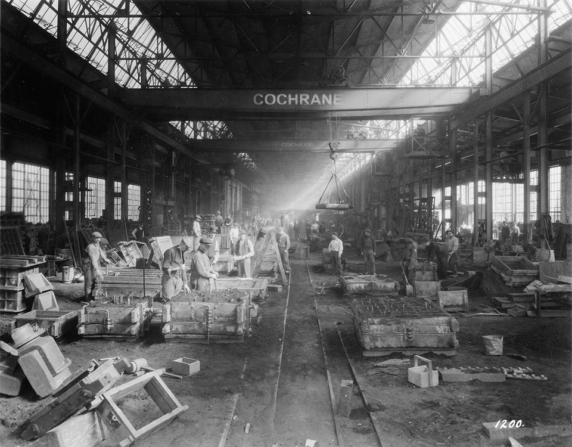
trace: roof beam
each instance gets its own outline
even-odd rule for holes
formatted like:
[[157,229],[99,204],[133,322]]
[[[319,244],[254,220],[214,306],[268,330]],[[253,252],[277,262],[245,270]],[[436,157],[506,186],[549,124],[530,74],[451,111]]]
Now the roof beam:
[[35,53],[16,41],[7,34],[2,32],[1,36],[2,44],[2,50],[9,54],[16,59],[36,70],[46,77],[65,86],[79,95],[87,99],[92,103],[103,110],[133,124],[150,135],[180,152],[201,163],[208,163],[207,161],[193,153],[184,145],[176,141],[164,134],[123,107],[100,93],[90,88],[84,83],[68,72],[61,69],[52,63]]
[[468,124],[477,118],[518,96],[525,91],[535,87],[539,84],[547,81],[552,77],[563,71],[572,68],[572,50],[568,49],[540,66],[529,72],[524,76],[510,84],[506,87],[493,94],[479,104],[474,107],[468,108],[462,113],[451,121],[451,130],[455,130]]

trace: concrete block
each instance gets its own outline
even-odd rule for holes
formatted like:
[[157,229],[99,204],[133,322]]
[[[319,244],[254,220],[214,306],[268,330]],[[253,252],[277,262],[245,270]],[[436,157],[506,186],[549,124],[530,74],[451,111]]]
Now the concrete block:
[[342,380],[341,383],[340,394],[338,406],[338,411],[337,411],[340,416],[349,417],[351,413],[352,409],[352,402],[351,402],[353,394],[353,380]]
[[30,297],[39,294],[49,291],[53,291],[53,286],[45,277],[42,273],[35,273],[28,275],[24,276],[23,281],[24,279],[25,295],[26,297]]
[[59,311],[59,306],[56,299],[55,295],[53,291],[48,291],[43,293],[36,295],[34,299],[33,310],[55,311]]
[[13,347],[17,349],[28,343],[29,343],[40,336],[45,333],[45,329],[35,327],[29,324],[26,324],[12,331],[11,336],[14,342]]
[[194,359],[188,358],[178,358],[180,359],[173,360],[171,365],[171,369],[173,373],[185,376],[190,376],[195,374],[200,371],[200,361]]
[[28,343],[18,351],[20,356],[18,361],[25,375],[35,391],[41,398],[49,395],[56,391],[71,374],[69,367],[71,363],[70,359],[65,359],[56,343],[52,337],[40,337]]
[[15,356],[3,353],[3,351],[0,351],[0,394],[11,396],[19,396],[22,384],[24,382],[25,378],[21,370],[17,369],[18,363],[18,358]]
[[105,426],[101,421],[98,412],[91,411],[71,418],[66,421],[57,427],[49,431],[46,435],[29,445],[29,447],[94,447],[99,443],[106,439]]

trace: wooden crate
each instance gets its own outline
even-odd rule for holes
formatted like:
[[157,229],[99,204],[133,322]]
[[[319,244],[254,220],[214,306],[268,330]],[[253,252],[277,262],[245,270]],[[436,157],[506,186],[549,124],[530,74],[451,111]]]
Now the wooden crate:
[[267,297],[268,280],[265,278],[248,279],[250,278],[217,278],[217,288],[220,290],[224,290],[235,289],[239,291],[249,292],[252,293],[252,297],[263,298]]
[[456,336],[459,326],[455,318],[451,316],[430,302],[421,298],[401,297],[397,298],[381,297],[379,298],[359,298],[352,301],[351,306],[354,316],[354,324],[359,339],[365,350],[363,355],[367,356],[376,355],[386,355],[392,352],[414,353],[431,352],[436,352],[454,356],[458,343]]
[[496,256],[492,261],[492,267],[495,272],[500,275],[507,286],[512,287],[520,287],[525,286],[534,280],[538,279],[539,271],[538,267],[526,258],[521,256]]
[[[160,369],[146,374],[138,378],[107,391],[102,394],[103,400],[97,410],[112,436],[120,447],[126,447],[137,441],[141,440],[172,422],[175,417],[188,409],[188,405],[182,406],[159,376],[166,370]],[[129,394],[137,392],[141,389],[145,390],[163,414],[160,418],[141,428],[136,429],[116,403],[116,401]]]
[[107,306],[103,305],[89,306],[82,308],[79,315],[78,334],[89,336],[119,336],[131,338],[137,338],[142,336],[149,327],[152,316],[152,309],[147,308],[147,301],[135,304],[127,305],[111,305]]
[[353,293],[367,291],[379,291],[392,292],[399,289],[399,284],[391,279],[385,278],[381,278],[375,275],[348,275],[340,277],[339,281],[346,293]]
[[16,324],[18,328],[28,323],[33,325],[35,324],[41,328],[45,328],[48,334],[54,338],[60,338],[69,332],[75,330],[78,324],[78,318],[80,311],[50,311],[32,310],[32,311],[16,316]]
[[186,339],[190,341],[207,342],[221,341],[230,342],[241,342],[249,335],[251,328],[251,319],[257,316],[257,306],[252,304],[248,297],[246,301],[240,303],[216,302],[171,302],[163,306],[162,314],[163,332],[166,340],[173,339]]

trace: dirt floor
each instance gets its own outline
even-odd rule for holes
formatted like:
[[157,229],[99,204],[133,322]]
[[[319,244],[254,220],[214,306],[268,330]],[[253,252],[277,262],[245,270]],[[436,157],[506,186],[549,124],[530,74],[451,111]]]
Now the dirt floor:
[[[290,285],[258,302],[261,318],[254,323],[252,334],[244,343],[218,344],[166,343],[162,337],[160,318],[155,317],[146,336],[134,342],[103,341],[72,336],[59,343],[64,356],[70,358],[74,369],[85,367],[93,359],[118,356],[130,359],[145,358],[152,368],[169,367],[172,359],[189,357],[200,361],[201,373],[181,380],[165,377],[165,381],[180,402],[190,408],[167,427],[136,444],[143,447],[162,445],[173,447],[214,446],[303,446],[308,439],[319,441],[319,445],[370,446],[385,446],[489,446],[510,444],[490,441],[481,428],[483,422],[520,420],[525,427],[567,424],[572,422],[571,375],[571,318],[515,318],[504,316],[463,316],[457,313],[459,349],[454,357],[424,354],[437,367],[481,366],[494,367],[526,366],[549,378],[546,382],[511,380],[501,383],[441,383],[436,387],[420,389],[407,381],[407,367],[402,367],[397,375],[382,374],[368,375],[375,363],[385,360],[408,358],[400,354],[372,358],[365,356],[355,333],[349,304],[352,297],[344,294],[335,277],[324,272],[321,267],[321,253],[311,253],[309,260],[291,259]],[[30,445],[19,437],[22,423],[51,400],[37,398],[28,385],[21,396],[13,398],[0,397],[0,446],[5,447]],[[141,427],[161,414],[144,392],[122,398],[119,405],[136,426]],[[64,284],[53,278],[60,309],[79,309],[82,284]],[[337,407],[341,383],[343,379],[356,381],[350,417],[337,416],[331,409]],[[504,352],[525,355],[527,360],[521,361],[505,356],[485,356],[482,335],[504,335]],[[572,437],[520,438],[521,445],[539,447],[572,445]],[[482,289],[470,292],[471,314],[482,305],[492,306],[491,300]],[[400,281],[400,268],[397,262],[378,262],[377,271]],[[364,270],[357,255],[349,251],[349,269],[354,272]],[[110,439],[101,445],[116,445]],[[132,376],[124,376],[123,381],[132,380]],[[250,424],[249,433],[245,433],[246,424]],[[225,444],[225,427],[229,426]],[[356,374],[354,378],[348,358]]]

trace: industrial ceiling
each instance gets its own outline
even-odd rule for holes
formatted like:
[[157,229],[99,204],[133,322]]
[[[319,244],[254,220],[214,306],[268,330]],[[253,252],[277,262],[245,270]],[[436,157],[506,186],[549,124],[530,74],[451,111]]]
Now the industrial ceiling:
[[[463,106],[483,100],[477,87],[483,87],[485,24],[493,29],[495,90],[525,75],[536,66],[535,51],[525,49],[533,45],[539,15],[549,13],[552,57],[570,48],[572,7],[570,0],[530,2],[510,2],[438,0],[386,1],[343,0],[323,1],[259,0],[207,1],[71,0],[67,2],[68,46],[76,56],[68,58],[68,71],[100,94],[108,94],[105,81],[109,68],[110,32],[114,35],[115,80],[119,87],[113,100],[141,120],[153,125],[181,129],[192,140],[180,143],[201,160],[216,162],[233,159],[231,154],[248,153],[257,168],[247,174],[262,186],[261,193],[285,198],[285,207],[312,185],[318,196],[331,173],[332,164],[323,142],[356,138],[380,141],[377,150],[396,148],[410,126],[405,120],[454,117]],[[352,90],[371,91],[368,104],[338,113],[307,114],[298,109],[287,114],[267,112],[252,113],[229,106],[229,101],[246,92],[270,94],[306,94]],[[2,1],[3,32],[15,40],[19,34],[28,48],[50,45],[50,36],[57,36],[57,2],[42,0]],[[569,121],[560,117],[570,115],[570,71],[561,73],[551,113],[563,121],[563,132],[569,132]],[[494,121],[498,137],[508,138],[517,131],[518,100]],[[451,100],[445,108],[423,109],[426,102],[439,88],[465,92],[460,104]],[[385,104],[376,95],[382,90],[399,93],[403,111],[396,113],[394,99]],[[236,152],[226,140],[222,146],[193,143],[192,139],[238,140]],[[339,157],[339,167],[365,156],[349,153]],[[34,36],[28,21],[45,28]],[[93,124],[93,137],[104,131]],[[18,9],[26,15],[17,18]],[[283,147],[272,142],[283,141]]]

